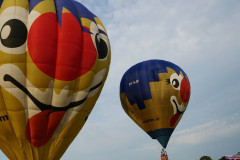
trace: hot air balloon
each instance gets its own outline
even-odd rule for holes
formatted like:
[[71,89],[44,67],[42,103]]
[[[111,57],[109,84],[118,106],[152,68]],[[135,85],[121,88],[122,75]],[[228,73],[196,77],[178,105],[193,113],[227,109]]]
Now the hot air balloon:
[[122,78],[120,85],[120,98],[122,106],[125,111],[130,118],[140,127],[152,138],[158,140],[163,147],[162,155],[162,159],[167,159],[167,155],[165,149],[167,146],[169,139],[181,118],[188,104],[190,96],[190,85],[189,80],[185,72],[181,68],[174,64],[170,62],[162,60],[149,60],[137,64],[128,69]]
[[97,17],[81,4],[72,0],[0,0],[0,75],[0,148],[9,159],[14,160],[52,160],[60,159],[68,147],[84,125],[100,94],[108,73],[110,62],[110,45],[106,31],[101,21]]

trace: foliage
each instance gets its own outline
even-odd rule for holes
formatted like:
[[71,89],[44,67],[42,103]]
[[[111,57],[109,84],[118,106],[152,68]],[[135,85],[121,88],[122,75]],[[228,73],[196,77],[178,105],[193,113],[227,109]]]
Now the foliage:
[[199,159],[202,160],[212,160],[212,158],[208,156],[203,156]]
[[225,156],[223,156],[223,157],[218,160],[227,160]]

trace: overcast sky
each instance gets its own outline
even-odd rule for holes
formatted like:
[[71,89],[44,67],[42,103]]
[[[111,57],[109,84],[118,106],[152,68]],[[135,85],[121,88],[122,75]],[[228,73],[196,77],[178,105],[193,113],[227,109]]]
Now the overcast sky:
[[217,160],[223,156],[240,152],[240,62],[240,0],[235,0],[115,0],[78,0],[99,17],[103,22],[107,30],[111,44],[112,50],[112,60],[109,75],[102,93],[89,119],[79,135],[61,159],[82,160],[155,160],[160,159],[160,153],[161,147],[157,141],[152,139],[145,133],[126,115],[121,106],[119,98],[119,84],[122,76],[127,69],[133,65],[139,62],[151,59],[161,59],[170,61],[178,65],[188,74],[191,84],[192,89],[190,101],[188,108],[170,140],[167,149],[170,160],[194,160],[198,159],[203,155],[207,155]]
[[173,62],[181,67],[187,74],[190,80],[191,86],[191,98],[187,109],[182,119],[172,135],[167,148],[168,155],[170,160],[195,160],[204,155],[210,156],[216,160],[220,159],[223,155],[235,154],[240,151],[240,48],[240,0],[78,0],[101,19],[107,30],[112,49],[112,57],[110,71],[108,77],[101,95],[84,127],[64,155],[61,160],[159,160],[161,147],[157,140],[153,140],[144,132],[126,115],[121,106],[119,98],[119,86],[121,78],[125,71],[133,65],[139,62],[151,59],[161,59]]

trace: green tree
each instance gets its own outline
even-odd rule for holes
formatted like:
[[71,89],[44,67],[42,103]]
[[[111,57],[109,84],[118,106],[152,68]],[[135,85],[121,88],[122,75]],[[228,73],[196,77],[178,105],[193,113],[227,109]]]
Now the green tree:
[[208,156],[203,156],[199,159],[202,160],[212,160],[212,158]]
[[218,160],[227,160],[225,156],[223,156],[223,157]]

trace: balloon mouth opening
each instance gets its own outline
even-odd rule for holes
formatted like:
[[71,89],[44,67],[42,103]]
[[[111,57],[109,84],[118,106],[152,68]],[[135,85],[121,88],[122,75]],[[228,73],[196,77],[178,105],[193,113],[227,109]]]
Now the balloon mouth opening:
[[161,128],[163,129],[158,129],[153,131],[147,132],[150,137],[154,139],[157,139],[160,144],[161,144],[163,148],[166,148],[169,140],[174,130],[174,128]]
[[185,107],[183,103],[181,104],[179,104],[176,97],[175,96],[171,96],[170,101],[174,110],[174,114],[171,119],[170,122],[170,126],[172,127],[179,121],[181,116],[184,112],[186,109],[186,105]]

